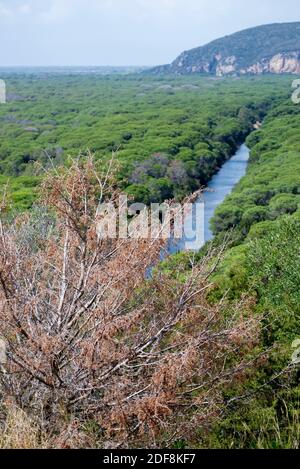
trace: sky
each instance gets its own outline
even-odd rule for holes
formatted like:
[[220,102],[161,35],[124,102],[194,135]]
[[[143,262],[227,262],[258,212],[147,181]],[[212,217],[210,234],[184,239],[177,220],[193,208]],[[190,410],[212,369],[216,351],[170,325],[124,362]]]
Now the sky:
[[120,65],[153,65],[170,63],[183,51],[199,46],[219,37],[250,27],[268,23],[300,21],[300,0],[117,0],[0,0],[0,66],[7,66]]

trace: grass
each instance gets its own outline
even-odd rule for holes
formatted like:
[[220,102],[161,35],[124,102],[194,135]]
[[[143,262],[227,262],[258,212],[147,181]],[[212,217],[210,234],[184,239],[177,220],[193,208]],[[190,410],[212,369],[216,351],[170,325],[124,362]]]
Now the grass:
[[41,435],[41,432],[38,426],[28,416],[25,412],[14,405],[10,405],[5,408],[6,416],[5,422],[2,431],[0,428],[0,449],[41,449],[46,447],[44,439]]

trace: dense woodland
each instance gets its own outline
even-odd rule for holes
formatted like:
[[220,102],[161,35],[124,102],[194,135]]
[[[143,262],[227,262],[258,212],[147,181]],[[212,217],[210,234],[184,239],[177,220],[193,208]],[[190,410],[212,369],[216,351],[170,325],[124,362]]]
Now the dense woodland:
[[121,187],[141,202],[160,201],[174,197],[180,198],[206,184],[217,169],[237,148],[253,128],[253,124],[263,118],[267,111],[276,101],[290,92],[290,78],[277,79],[271,78],[220,81],[216,79],[194,78],[167,78],[157,79],[139,76],[128,77],[100,76],[65,76],[46,74],[41,76],[21,75],[5,76],[8,89],[8,104],[0,107],[1,136],[0,145],[0,183],[5,185],[9,175],[13,192],[13,199],[17,207],[29,207],[34,199],[35,188],[39,183],[39,173],[34,162],[39,162],[44,166],[66,162],[69,156],[86,155],[89,150],[101,161],[111,157],[111,151],[118,151],[120,165],[118,177]]
[[[0,447],[48,447],[299,448],[299,368],[291,362],[293,340],[300,339],[299,317],[300,247],[299,230],[300,183],[299,136],[300,107],[290,101],[292,79],[288,77],[265,77],[228,80],[197,77],[174,78],[12,75],[7,77],[9,102],[0,108],[1,127],[0,160],[2,193],[0,236],[0,384]],[[213,220],[214,239],[196,255],[180,253],[157,265],[152,278],[146,280],[143,274],[149,265],[158,261],[162,242],[98,242],[96,228],[98,202],[105,198],[115,201],[124,189],[137,200],[147,202],[174,198],[181,199],[206,184],[223,162],[230,157],[246,137],[252,155],[247,174],[218,210]],[[116,171],[108,176],[104,170],[113,150],[117,152]],[[258,130],[253,129],[257,121],[263,124]]]
[[[237,406],[237,415],[229,425],[229,434],[233,445],[240,445],[240,435],[237,439],[238,430],[243,436],[242,445],[276,448],[299,447],[299,370],[290,364],[291,354],[296,351],[290,346],[300,335],[299,317],[300,251],[300,164],[299,155],[300,139],[298,130],[300,123],[300,107],[288,101],[274,108],[268,115],[261,130],[250,135],[247,141],[251,149],[251,160],[247,175],[217,211],[213,223],[216,232],[224,232],[231,226],[236,226],[237,246],[229,250],[217,276],[217,284],[220,291],[229,288],[231,297],[240,297],[246,292],[251,292],[257,301],[253,310],[255,314],[263,314],[265,327],[260,341],[263,348],[273,348],[270,360],[247,385],[253,390],[259,390],[258,394],[247,402]],[[223,445],[221,436],[226,430],[226,423],[218,436],[219,444]]]

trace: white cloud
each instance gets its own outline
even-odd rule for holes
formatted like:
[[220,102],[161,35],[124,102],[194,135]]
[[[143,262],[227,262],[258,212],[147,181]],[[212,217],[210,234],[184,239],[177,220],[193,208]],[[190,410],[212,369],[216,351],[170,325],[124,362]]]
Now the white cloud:
[[238,0],[0,0],[0,41],[7,46],[1,50],[1,65],[13,64],[152,64],[169,62],[183,50],[201,45],[210,40],[241,29],[259,24],[281,21],[297,21],[300,16],[299,0],[253,0],[249,2]]
[[72,8],[77,3],[84,3],[80,0],[27,0],[25,3],[24,0],[3,0],[0,3],[0,13],[13,18],[17,21],[22,18],[23,15],[30,15],[32,21],[44,19],[48,21],[61,21],[62,19],[66,19]]
[[72,6],[70,1],[64,0],[59,1],[55,0],[53,0],[49,6],[38,13],[38,18],[46,22],[54,23],[63,21],[67,19],[70,14]]
[[31,8],[30,4],[21,4],[18,9],[21,14],[25,14],[26,15],[31,13]]
[[0,2],[0,18],[2,22],[9,19],[12,19],[14,15],[13,11],[6,5],[6,2]]

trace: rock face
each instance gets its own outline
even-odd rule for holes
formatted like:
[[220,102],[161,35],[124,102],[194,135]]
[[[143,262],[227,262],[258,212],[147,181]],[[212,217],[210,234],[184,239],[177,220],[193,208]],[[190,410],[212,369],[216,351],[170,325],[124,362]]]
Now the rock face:
[[300,50],[287,53],[279,53],[269,58],[265,58],[260,61],[243,68],[238,68],[236,61],[236,57],[232,56],[219,61],[215,71],[216,76],[237,75],[257,75],[269,73],[274,74],[300,74]]
[[172,64],[154,68],[150,71],[152,74],[173,73],[181,75],[188,74],[207,74],[220,77],[225,76],[259,75],[268,73],[277,74],[300,74],[300,22],[267,25],[249,29],[212,42],[205,46],[183,52]]

